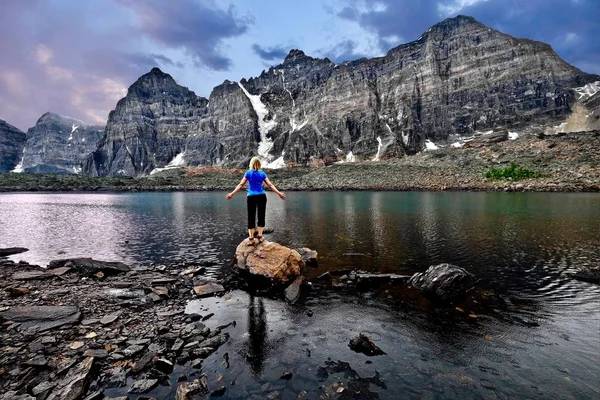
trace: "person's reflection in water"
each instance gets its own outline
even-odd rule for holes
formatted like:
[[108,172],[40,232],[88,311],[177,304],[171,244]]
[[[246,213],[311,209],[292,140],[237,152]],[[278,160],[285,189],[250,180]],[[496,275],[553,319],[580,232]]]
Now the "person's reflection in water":
[[253,373],[258,376],[262,374],[263,363],[266,357],[267,328],[265,308],[262,297],[256,298],[251,294],[248,313],[248,329],[249,337],[247,359]]

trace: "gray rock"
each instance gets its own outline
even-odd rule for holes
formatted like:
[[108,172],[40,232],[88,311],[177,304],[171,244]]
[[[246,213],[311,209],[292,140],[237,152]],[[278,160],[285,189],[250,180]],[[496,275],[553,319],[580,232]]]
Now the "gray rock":
[[301,287],[305,279],[304,276],[300,275],[285,289],[284,294],[287,301],[293,304],[297,302],[300,297],[301,291]]
[[425,295],[429,295],[445,300],[465,295],[474,288],[477,278],[473,275],[462,268],[451,264],[439,264],[428,268],[424,273],[415,273],[410,279],[409,283]]
[[48,279],[54,277],[54,275],[48,273],[43,271],[27,271],[23,272],[18,272],[12,275],[12,279],[15,280],[22,280],[26,281],[31,280],[39,280]]
[[89,258],[74,258],[70,259],[52,260],[48,265],[49,270],[62,267],[68,267],[75,271],[80,275],[91,276],[101,271],[105,276],[109,276],[125,272],[129,272],[130,268],[125,264],[118,262],[109,262],[96,260]]
[[121,312],[114,312],[116,313],[109,314],[100,319],[100,323],[103,325],[107,325],[111,324],[117,320],[121,314]]
[[158,379],[142,379],[135,381],[131,388],[130,388],[128,392],[136,394],[141,393],[145,393],[149,391],[155,387],[158,383]]
[[87,349],[83,354],[84,357],[91,357],[99,359],[103,359],[107,357],[108,357],[108,351],[104,349]]
[[90,372],[94,359],[93,357],[88,357],[82,361],[64,378],[58,382],[56,387],[50,395],[47,400],[75,400],[82,397],[89,384]]
[[0,317],[11,321],[19,322],[21,328],[28,328],[38,332],[42,332],[62,326],[77,323],[81,316],[78,308],[70,306],[17,306],[5,311],[0,312]]
[[20,395],[15,391],[9,391],[5,393],[4,393],[0,399],[5,400],[36,400],[36,397],[34,397],[28,394],[20,394]]
[[[3,120],[0,120],[0,173],[3,173],[13,171],[22,160],[22,153],[26,143],[26,134],[17,128],[9,124]],[[0,249],[0,256],[4,256],[1,251]]]

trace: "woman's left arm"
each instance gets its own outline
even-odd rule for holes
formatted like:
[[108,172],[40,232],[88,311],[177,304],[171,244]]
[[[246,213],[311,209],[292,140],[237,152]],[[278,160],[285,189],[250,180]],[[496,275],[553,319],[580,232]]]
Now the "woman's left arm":
[[247,180],[244,176],[241,181],[231,193],[227,194],[226,199],[228,200],[232,198],[236,193],[242,189],[245,184],[246,184]]
[[281,192],[270,182],[268,178],[264,178],[266,179],[264,180],[268,187],[274,192],[283,200],[285,200],[286,197],[284,193]]

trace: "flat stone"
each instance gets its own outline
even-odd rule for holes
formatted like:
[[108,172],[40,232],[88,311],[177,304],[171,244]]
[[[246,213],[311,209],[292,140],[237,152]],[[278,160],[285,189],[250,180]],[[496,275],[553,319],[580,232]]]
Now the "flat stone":
[[178,282],[178,279],[174,278],[158,278],[160,279],[155,279],[151,281],[151,285],[154,286],[159,286],[163,285],[172,284]]
[[153,363],[154,359],[156,356],[156,354],[152,352],[147,352],[142,358],[135,362],[131,369],[134,374],[137,374],[150,367]]
[[69,267],[61,267],[47,271],[51,274],[57,276],[61,276],[71,270],[71,268]]
[[11,255],[18,254],[29,251],[29,249],[20,247],[12,247],[10,248],[0,248],[0,257],[7,257]]
[[17,306],[5,311],[0,312],[0,317],[4,319],[19,322],[21,328],[27,329],[31,329],[38,332],[42,332],[62,326],[77,323],[81,316],[78,308],[70,306]]
[[34,396],[39,396],[39,395],[52,389],[56,386],[56,382],[52,382],[44,381],[39,384],[32,389],[31,391]]
[[139,353],[144,350],[144,346],[132,345],[130,346],[129,346],[125,349],[121,351],[126,357],[131,357]]
[[118,262],[109,262],[96,260],[89,258],[74,258],[70,259],[52,260],[48,265],[48,269],[50,270],[62,267],[70,267],[80,275],[91,276],[101,271],[106,276],[113,275],[130,271],[130,268],[126,264]]
[[138,393],[145,393],[149,391],[155,387],[158,383],[158,379],[141,379],[136,381],[135,381],[131,388],[130,388],[128,392],[131,393],[137,394]]
[[48,279],[53,277],[55,276],[44,271],[26,271],[24,272],[18,272],[12,275],[12,279],[15,280],[22,280],[26,281],[31,280],[39,280]]
[[205,297],[220,293],[225,291],[225,288],[221,285],[213,282],[209,282],[202,285],[196,286],[193,289],[196,296],[201,297]]
[[29,366],[40,367],[47,365],[48,361],[45,357],[41,355],[38,355],[24,362],[23,365]]
[[73,350],[77,350],[84,346],[85,344],[84,342],[80,341],[75,341],[68,347]]
[[87,349],[83,354],[83,356],[88,357],[92,357],[100,359],[104,359],[104,358],[108,357],[108,351],[104,349]]
[[114,322],[118,319],[121,314],[121,312],[114,312],[116,313],[109,314],[103,317],[100,321],[101,324],[104,325],[108,325]]
[[94,358],[92,357],[88,357],[78,364],[66,377],[59,381],[55,389],[47,400],[73,400],[80,399],[84,394],[88,386],[89,382],[90,371],[93,364]]

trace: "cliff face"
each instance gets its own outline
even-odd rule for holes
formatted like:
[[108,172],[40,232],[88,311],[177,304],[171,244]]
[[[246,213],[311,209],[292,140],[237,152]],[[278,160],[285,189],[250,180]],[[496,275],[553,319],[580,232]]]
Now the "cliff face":
[[12,171],[19,164],[24,146],[26,141],[26,134],[15,127],[0,119],[0,173]]
[[33,127],[27,131],[27,142],[23,151],[22,166],[23,172],[34,173],[82,173],[82,163],[89,154],[97,148],[98,141],[103,137],[103,126],[85,125],[80,121],[48,112],[41,116]]
[[86,161],[85,172],[92,175],[131,175],[146,174],[157,168],[176,165],[209,165],[244,166],[250,157],[258,153],[271,166],[319,163],[343,160],[374,160],[416,153],[423,149],[426,139],[442,141],[499,127],[519,127],[530,123],[545,124],[565,120],[579,98],[576,89],[600,78],[584,73],[561,60],[548,45],[524,39],[517,39],[486,27],[469,17],[458,16],[435,25],[415,41],[392,49],[383,57],[359,60],[336,65],[327,59],[312,58],[297,50],[292,50],[282,64],[263,72],[260,76],[238,82],[225,82],[215,88],[208,99],[198,97],[158,69],[154,69],[131,86],[127,95],[110,115],[104,138],[98,150]]

